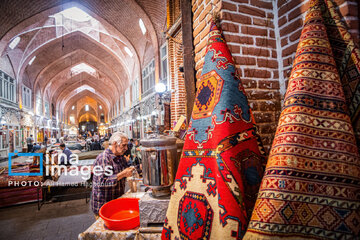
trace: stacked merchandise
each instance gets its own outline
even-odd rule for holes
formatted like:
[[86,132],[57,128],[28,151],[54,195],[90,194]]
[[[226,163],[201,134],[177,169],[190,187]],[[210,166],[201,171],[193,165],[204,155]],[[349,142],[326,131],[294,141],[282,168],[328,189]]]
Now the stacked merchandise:
[[[42,193],[41,188],[34,186],[34,181],[40,184],[44,177],[40,176],[8,176],[8,167],[3,167],[0,171],[0,207],[10,206],[13,205],[30,202],[37,201],[38,199],[38,193],[40,201],[42,198]],[[34,166],[29,163],[17,163],[12,163],[11,172],[16,173],[22,173],[39,172],[39,167]],[[28,183],[26,186],[21,186],[21,182],[32,182],[30,187]],[[16,183],[19,186],[15,186]]]

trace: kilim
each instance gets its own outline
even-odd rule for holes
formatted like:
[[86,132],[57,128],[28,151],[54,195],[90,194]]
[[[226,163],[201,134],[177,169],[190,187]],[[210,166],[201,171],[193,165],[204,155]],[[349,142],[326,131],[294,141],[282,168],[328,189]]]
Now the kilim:
[[332,239],[336,240],[347,239],[359,239],[360,223],[360,162],[352,125],[349,115],[342,86],[322,15],[325,5],[312,0],[307,14],[297,50],[284,101],[284,106],[282,111],[255,207],[244,240],[279,239]]
[[161,239],[242,239],[245,233],[251,211],[253,209],[264,169],[263,149],[261,147],[244,89],[237,74],[233,59],[219,28],[213,22],[210,29],[207,51],[201,77],[198,84],[195,102],[185,141],[181,160],[178,169],[166,217]]
[[345,25],[331,0],[326,0],[322,7],[322,14],[327,32],[339,75],[343,86],[344,92],[349,108],[350,115],[354,126],[359,117],[360,107],[360,50],[353,40]]

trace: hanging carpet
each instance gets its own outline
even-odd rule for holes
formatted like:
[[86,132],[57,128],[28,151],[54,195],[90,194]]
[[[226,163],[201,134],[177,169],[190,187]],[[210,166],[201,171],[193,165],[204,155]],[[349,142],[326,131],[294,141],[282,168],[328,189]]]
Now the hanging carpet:
[[[311,1],[310,6],[301,35],[288,85],[280,118],[255,207],[244,239],[248,240],[277,239],[332,239],[336,240],[347,239],[359,239],[360,223],[360,162],[353,130],[338,70],[324,22],[323,15],[326,10],[326,5],[321,1]],[[334,34],[338,34],[332,31],[328,34]]]
[[207,51],[201,77],[199,81],[192,115],[185,141],[182,156],[177,173],[163,230],[162,239],[241,239],[244,235],[252,209],[254,205],[264,169],[263,150],[258,143],[259,141],[245,92],[237,74],[233,59],[219,28],[213,22],[210,29]]

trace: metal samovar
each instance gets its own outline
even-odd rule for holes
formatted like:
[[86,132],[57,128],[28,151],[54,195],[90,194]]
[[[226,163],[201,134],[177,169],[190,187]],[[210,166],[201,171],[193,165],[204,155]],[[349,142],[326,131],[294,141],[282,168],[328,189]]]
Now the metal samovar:
[[155,133],[150,135],[146,138],[140,141],[142,146],[141,151],[142,156],[143,172],[143,180],[145,185],[149,186],[152,190],[152,194],[154,197],[169,196],[170,194],[170,188],[174,182],[177,166],[177,147],[176,142],[177,138],[169,136],[162,135]]

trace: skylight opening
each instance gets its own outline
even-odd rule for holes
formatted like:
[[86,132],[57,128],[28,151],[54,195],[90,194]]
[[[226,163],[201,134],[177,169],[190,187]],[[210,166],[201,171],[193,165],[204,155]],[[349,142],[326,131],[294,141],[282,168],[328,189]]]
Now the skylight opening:
[[34,61],[36,58],[36,56],[33,56],[33,57],[29,62],[28,64],[31,65]]
[[81,22],[89,21],[92,17],[88,14],[82,10],[76,7],[72,7],[60,12],[65,18],[72,19],[76,21]]
[[21,38],[19,37],[15,37],[17,38],[13,39],[9,45],[10,50],[11,49],[14,49],[18,44],[19,43]]
[[133,57],[133,53],[131,51],[128,47],[124,47],[125,50],[127,54],[131,57]]
[[144,24],[144,23],[140,17],[139,21],[139,25],[143,34],[144,36],[146,32],[146,28]]
[[85,111],[89,111],[89,105],[85,105]]
[[76,75],[82,72],[86,72],[92,75],[95,75],[96,71],[95,69],[88,65],[84,63],[80,63],[82,64],[79,64],[71,68],[71,71],[73,75]]
[[95,89],[87,85],[82,85],[84,86],[79,87],[74,91],[77,93],[79,93],[85,90],[89,90],[91,92],[95,93]]

